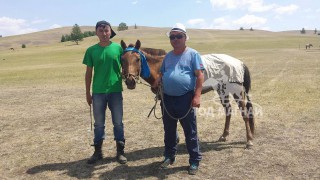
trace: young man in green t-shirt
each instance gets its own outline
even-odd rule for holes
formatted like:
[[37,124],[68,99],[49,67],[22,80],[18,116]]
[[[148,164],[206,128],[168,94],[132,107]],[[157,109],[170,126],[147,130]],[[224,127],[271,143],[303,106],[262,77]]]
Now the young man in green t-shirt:
[[[93,105],[94,123],[94,145],[95,149],[94,153],[87,162],[88,164],[92,164],[103,158],[102,151],[102,144],[105,137],[105,116],[107,107],[110,109],[113,123],[114,139],[116,141],[117,153],[117,159],[119,163],[124,164],[128,161],[124,155],[125,140],[123,122],[123,104],[122,89],[121,66],[120,61],[123,50],[120,45],[109,40],[116,35],[112,29],[110,23],[103,21],[99,21],[96,25],[96,34],[99,38],[100,42],[88,48],[84,56],[83,63],[87,66],[85,75],[86,97],[89,106]],[[92,83],[92,95],[91,92],[91,81]],[[92,73],[93,75],[93,83],[92,80]]]

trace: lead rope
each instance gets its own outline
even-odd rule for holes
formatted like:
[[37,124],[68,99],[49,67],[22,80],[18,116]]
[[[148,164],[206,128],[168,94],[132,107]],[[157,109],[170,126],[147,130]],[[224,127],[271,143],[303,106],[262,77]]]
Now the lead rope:
[[90,103],[90,115],[91,125],[90,126],[92,132],[93,119],[92,118],[92,108]]
[[162,111],[162,116],[161,117],[157,117],[156,113],[155,112],[158,100],[160,99],[158,98],[160,93],[159,88],[158,89],[158,90],[154,99],[155,100],[155,104],[154,105],[150,111],[147,117],[149,118],[151,113],[152,113],[153,110],[154,114],[154,117],[157,119],[162,119],[163,115],[163,113]]
[[[185,118],[190,112],[192,108],[191,104],[190,103],[190,107],[189,109],[185,115],[179,118],[176,118],[171,115],[168,111],[165,105],[164,100],[163,91],[163,87],[161,84],[160,87],[158,89],[155,99],[155,104],[152,108],[148,115],[148,119],[152,111],[154,112],[154,115],[156,119],[161,119],[163,116],[165,110],[166,112],[170,118],[177,120],[180,120]],[[163,101],[163,108],[162,117],[158,118],[155,113],[155,111],[157,104],[159,95],[160,95],[161,101],[162,103]]]

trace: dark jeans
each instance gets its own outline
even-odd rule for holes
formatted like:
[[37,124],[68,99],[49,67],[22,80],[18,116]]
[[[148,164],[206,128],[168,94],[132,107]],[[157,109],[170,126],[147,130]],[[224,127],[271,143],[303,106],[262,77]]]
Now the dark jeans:
[[117,93],[99,94],[93,94],[93,105],[94,121],[95,119],[94,126],[94,144],[96,144],[100,141],[104,139],[105,139],[105,130],[106,110],[108,106],[111,112],[111,117],[113,126],[114,140],[119,141],[123,141],[125,140],[124,133],[124,128],[122,120],[123,120],[123,101],[122,92],[115,92]]
[[[176,143],[177,135],[177,124],[178,120],[171,118],[168,114],[169,114],[175,118],[179,118],[183,117],[187,113],[190,108],[194,93],[192,90],[184,95],[180,96],[171,96],[164,94],[164,104],[168,112],[164,111],[163,118],[164,130],[165,132],[164,137],[165,149],[164,156],[171,158],[175,156],[177,151],[177,141]],[[184,131],[185,139],[187,148],[189,155],[189,163],[197,163],[197,165],[202,158],[200,151],[198,138],[197,134],[197,130],[196,115],[195,108],[192,108],[186,117],[182,119],[178,119]]]

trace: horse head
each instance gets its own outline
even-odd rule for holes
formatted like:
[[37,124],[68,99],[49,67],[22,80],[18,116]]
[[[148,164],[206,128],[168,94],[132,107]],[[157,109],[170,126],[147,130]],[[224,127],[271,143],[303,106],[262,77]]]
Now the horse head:
[[162,49],[148,48],[142,48],[139,40],[136,41],[135,45],[131,44],[130,43],[128,47],[123,40],[121,40],[121,45],[123,49],[123,53],[121,57],[122,72],[122,76],[125,80],[128,89],[135,89],[136,84],[141,76],[149,85],[153,85],[155,80],[159,77],[160,68],[163,60],[166,54],[166,51]]
[[136,85],[136,81],[140,79],[139,78],[141,71],[141,58],[142,54],[139,50],[141,43],[138,39],[135,44],[134,47],[131,43],[128,47],[126,44],[122,39],[121,41],[121,48],[122,46],[124,52],[122,56],[121,57],[122,71],[122,75],[125,80],[125,84],[126,84],[128,89],[135,89]]

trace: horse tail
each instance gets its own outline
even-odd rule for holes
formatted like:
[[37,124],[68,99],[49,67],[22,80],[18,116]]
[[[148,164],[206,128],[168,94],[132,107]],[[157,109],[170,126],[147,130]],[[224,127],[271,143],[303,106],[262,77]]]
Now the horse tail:
[[244,81],[243,85],[245,89],[247,100],[246,107],[249,119],[249,123],[252,135],[254,135],[255,127],[253,111],[253,106],[248,94],[250,89],[251,89],[251,79],[249,70],[247,66],[245,64],[244,66]]
[[247,66],[245,64],[244,66],[244,79],[243,86],[245,87],[245,91],[248,95],[250,88],[251,90],[251,79],[249,70]]

